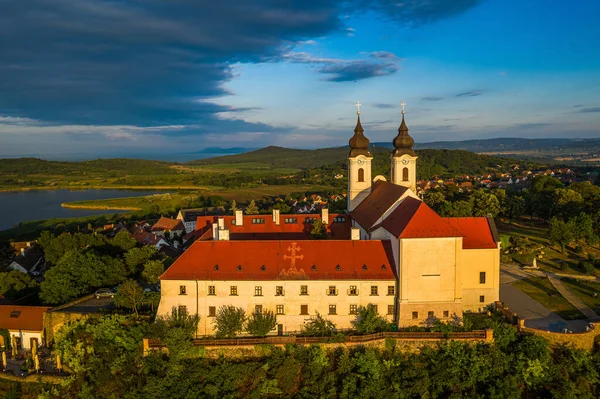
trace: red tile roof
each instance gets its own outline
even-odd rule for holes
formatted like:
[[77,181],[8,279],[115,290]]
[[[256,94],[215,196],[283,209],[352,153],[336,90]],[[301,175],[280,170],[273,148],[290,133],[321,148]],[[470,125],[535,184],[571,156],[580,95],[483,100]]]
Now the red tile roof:
[[[212,230],[212,224],[217,222],[219,218],[224,218],[225,228],[230,230],[230,240],[273,240],[277,239],[298,240],[305,240],[310,239],[310,233],[313,227],[312,220],[321,220],[321,214],[284,214],[280,215],[280,224],[276,225],[273,220],[272,214],[262,214],[260,215],[243,215],[243,224],[240,226],[233,224],[235,220],[235,216],[201,216],[197,218],[196,227],[197,235],[198,239],[203,240],[212,239],[212,233],[207,233],[207,231]],[[337,214],[329,214],[329,222],[326,226],[329,237],[333,239],[349,239],[350,235],[351,221],[349,215]],[[252,222],[255,219],[262,219],[261,223]],[[344,221],[335,221],[336,219],[340,220],[343,218]],[[291,223],[286,223],[287,219]]]
[[6,305],[0,305],[0,329],[35,331],[43,331],[43,315],[51,307],[24,306]]
[[379,180],[373,183],[371,192],[351,213],[352,218],[362,226],[366,230],[370,229],[377,221],[409,188],[401,186],[383,180]]
[[143,245],[156,245],[163,238],[153,233],[144,230],[140,228],[138,228],[131,234],[134,239],[139,243]]
[[181,220],[177,219],[173,219],[165,217],[161,217],[156,224],[152,226],[151,230],[156,231],[163,231],[167,230],[169,231],[184,230],[184,226]]
[[448,237],[463,237],[462,233],[456,229],[423,202],[417,199],[410,197],[406,197],[398,206],[382,223],[383,227],[395,236],[399,238],[425,238]]
[[486,249],[497,248],[497,243],[494,238],[492,226],[491,227],[488,218],[484,217],[464,217],[460,218],[445,218],[450,224],[464,235],[463,242],[463,249]]
[[291,279],[328,280],[395,280],[395,264],[390,241],[366,240],[307,240],[300,241],[197,241],[161,276],[161,280],[268,280]]

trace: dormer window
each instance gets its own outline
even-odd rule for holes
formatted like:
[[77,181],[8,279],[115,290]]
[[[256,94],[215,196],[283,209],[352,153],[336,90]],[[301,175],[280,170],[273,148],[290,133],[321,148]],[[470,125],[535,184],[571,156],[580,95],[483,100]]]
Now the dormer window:
[[237,271],[242,271],[242,266],[240,265],[237,266]]

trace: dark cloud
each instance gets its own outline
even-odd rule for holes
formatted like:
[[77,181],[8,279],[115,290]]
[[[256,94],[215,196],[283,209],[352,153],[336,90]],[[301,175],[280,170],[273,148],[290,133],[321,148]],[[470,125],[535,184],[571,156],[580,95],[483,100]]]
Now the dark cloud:
[[140,2],[131,0],[119,2],[99,0],[32,0],[26,3],[18,0],[3,0],[0,19],[0,114],[27,117],[63,123],[106,124],[134,124],[138,125],[216,123],[215,113],[227,111],[227,108],[196,100],[226,94],[221,84],[232,77],[229,65],[237,61],[258,62],[264,57],[277,52],[282,43],[325,34],[341,26],[338,20],[339,8],[335,0],[314,2],[261,0],[244,0],[212,2],[159,0]]
[[473,97],[481,95],[485,93],[485,91],[483,90],[470,90],[472,91],[468,91],[460,93],[455,95],[455,97]]
[[600,113],[600,107],[591,107],[587,108],[583,108],[577,111],[579,113]]
[[352,62],[330,64],[319,69],[320,73],[327,75],[326,80],[332,82],[340,82],[355,81],[368,78],[393,74],[398,71],[398,65],[395,63],[375,63],[368,61],[350,61]]
[[397,106],[393,104],[379,103],[375,103],[371,105],[375,108],[382,109],[389,109],[396,108]]
[[290,52],[283,55],[280,59],[292,62],[310,64],[316,66],[319,73],[326,75],[324,80],[332,82],[342,82],[355,81],[380,76],[384,76],[392,74],[398,71],[400,59],[390,52],[376,52],[368,53],[368,59],[348,60],[340,59],[322,58],[316,57],[309,53],[305,52]]
[[394,0],[374,0],[361,2],[357,0],[356,2],[351,2],[351,5],[362,11],[366,8],[379,12],[391,19],[400,23],[415,26],[421,25],[454,16],[474,7],[483,2],[483,0],[404,0],[400,1]]
[[421,100],[424,101],[439,101],[443,100],[443,97],[438,97],[431,96],[427,97],[422,97]]
[[[227,94],[222,85],[233,77],[230,65],[237,62],[263,62],[270,59],[281,59],[291,44],[345,29],[339,18],[349,4],[357,12],[363,12],[368,8],[384,13],[400,23],[422,23],[447,17],[474,6],[478,1],[403,1],[379,0],[368,3],[356,0],[285,1],[271,0],[229,0],[212,2],[181,0],[124,1],[100,0],[0,0],[0,116],[31,118],[49,123],[66,124],[157,126],[164,125],[191,125],[187,133],[272,130],[272,126],[220,119],[218,114],[225,112],[243,112],[249,109],[232,109],[203,100]],[[382,51],[369,54],[367,59],[319,63],[317,70],[333,82],[344,82],[391,74],[397,72],[399,59],[392,53]]]

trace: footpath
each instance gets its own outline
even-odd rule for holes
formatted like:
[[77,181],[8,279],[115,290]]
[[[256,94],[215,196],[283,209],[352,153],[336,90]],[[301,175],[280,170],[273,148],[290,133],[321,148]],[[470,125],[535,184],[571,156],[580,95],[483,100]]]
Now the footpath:
[[[591,321],[600,321],[600,316],[591,309],[582,301],[575,295],[567,289],[557,275],[548,272],[546,273],[548,278],[551,283],[561,295],[575,307]],[[574,278],[578,278],[575,275]]]

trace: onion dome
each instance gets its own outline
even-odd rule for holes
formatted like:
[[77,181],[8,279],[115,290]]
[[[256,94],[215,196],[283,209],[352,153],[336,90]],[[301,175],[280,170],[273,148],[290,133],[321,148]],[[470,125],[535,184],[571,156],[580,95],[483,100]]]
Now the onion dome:
[[393,141],[394,148],[393,155],[394,157],[398,157],[407,154],[411,156],[416,156],[416,154],[413,150],[414,140],[409,134],[409,130],[406,125],[404,115],[404,111],[402,111],[402,121],[400,126],[398,130],[398,134]]
[[354,134],[349,141],[350,150],[349,157],[354,157],[359,155],[363,155],[368,157],[372,156],[369,150],[370,141],[364,134],[364,130],[361,124],[360,119],[360,114],[358,114],[358,118],[356,126],[354,130]]

